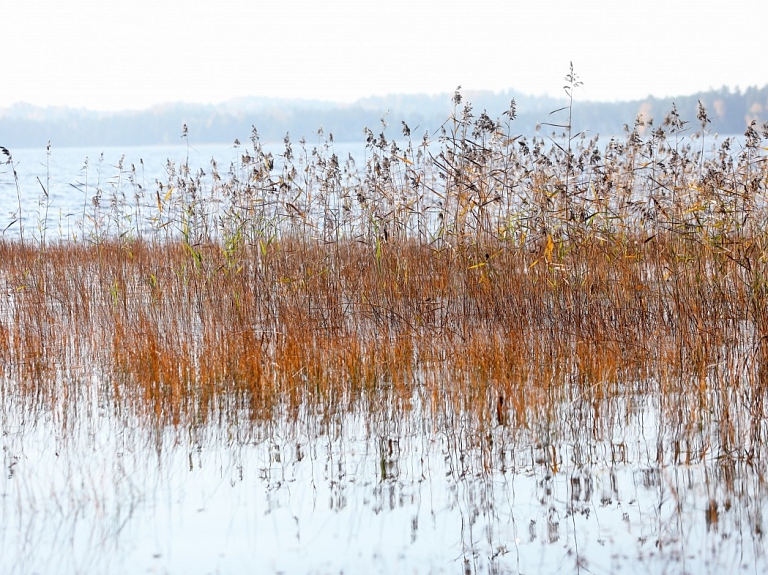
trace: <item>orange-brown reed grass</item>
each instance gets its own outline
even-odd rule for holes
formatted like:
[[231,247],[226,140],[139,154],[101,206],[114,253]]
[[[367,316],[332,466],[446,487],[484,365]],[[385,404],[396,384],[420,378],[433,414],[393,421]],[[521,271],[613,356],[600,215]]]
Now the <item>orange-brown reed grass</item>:
[[[748,387],[757,402],[765,379],[765,302],[759,300],[742,263],[694,243],[680,245],[674,237],[623,244],[596,241],[550,259],[524,249],[500,251],[480,268],[468,255],[411,243],[386,244],[376,260],[369,247],[351,242],[334,245],[287,239],[267,248],[243,246],[232,270],[218,246],[199,247],[202,264],[195,265],[181,242],[49,246],[43,251],[4,243],[0,248],[8,294],[4,307],[0,351],[7,378],[38,401],[61,402],[95,371],[102,374],[104,390],[120,408],[150,414],[169,424],[224,416],[270,418],[277,409],[297,410],[305,401],[327,412],[388,396],[408,405],[414,392],[435,406],[448,399],[490,421],[525,423],[529,409],[558,401],[572,384],[596,399],[653,379],[673,394],[689,390],[706,398],[708,386]],[[679,257],[689,263],[669,273]]]
[[[0,307],[0,360],[4,368],[4,390],[68,417],[67,407],[90,386],[121,415],[143,417],[162,425],[258,421],[310,411],[326,418],[347,411],[409,410],[416,400],[433,418],[469,414],[477,428],[557,425],[558,405],[576,398],[591,405],[597,418],[605,399],[654,391],[672,415],[690,426],[714,411],[726,434],[738,424],[744,445],[755,445],[765,437],[765,386],[768,379],[768,310],[766,306],[766,231],[768,170],[753,126],[739,155],[733,153],[730,140],[708,154],[673,112],[644,142],[638,134],[648,127],[639,120],[623,142],[612,140],[604,149],[594,140],[571,145],[512,137],[508,127],[465,109],[446,124],[439,149],[399,145],[368,133],[368,158],[363,172],[340,166],[331,141],[296,160],[289,140],[278,173],[254,134],[253,151],[244,153],[227,181],[214,169],[210,183],[182,168],[147,200],[145,227],[109,228],[122,217],[120,205],[91,219],[102,223],[85,242],[0,242],[0,275],[5,295]],[[747,406],[750,423],[727,421],[732,402]]]

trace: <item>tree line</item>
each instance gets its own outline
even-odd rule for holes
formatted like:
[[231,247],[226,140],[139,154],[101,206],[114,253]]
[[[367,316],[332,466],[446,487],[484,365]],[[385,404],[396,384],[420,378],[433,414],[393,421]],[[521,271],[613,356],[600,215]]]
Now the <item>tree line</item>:
[[[164,104],[144,110],[108,113],[66,108],[42,108],[21,104],[0,111],[0,145],[7,147],[43,147],[50,141],[56,146],[129,146],[179,143],[183,124],[188,126],[190,141],[198,143],[230,143],[236,139],[247,141],[255,127],[262,141],[281,141],[287,133],[294,139],[316,139],[320,129],[325,137],[332,134],[336,141],[363,141],[365,127],[376,133],[386,131],[389,137],[397,137],[404,121],[419,139],[426,132],[434,138],[456,108],[454,94],[435,95],[394,95],[359,100],[352,104],[338,104],[320,101],[243,98],[220,105]],[[618,135],[633,125],[638,117],[658,125],[674,106],[682,119],[697,127],[698,102],[704,105],[712,122],[708,127],[709,131],[724,134],[742,134],[753,119],[759,124],[768,120],[768,85],[738,90],[725,88],[670,98],[650,97],[638,100],[617,102],[580,101],[576,92],[573,111],[573,131],[604,136]],[[563,118],[550,113],[566,104],[563,99],[531,96],[511,91],[501,93],[483,92],[465,92],[458,112],[469,102],[475,115],[485,112],[492,118],[501,118],[513,98],[516,102],[516,117],[511,129],[517,134],[532,135],[539,128],[544,134],[557,129],[546,126]]]

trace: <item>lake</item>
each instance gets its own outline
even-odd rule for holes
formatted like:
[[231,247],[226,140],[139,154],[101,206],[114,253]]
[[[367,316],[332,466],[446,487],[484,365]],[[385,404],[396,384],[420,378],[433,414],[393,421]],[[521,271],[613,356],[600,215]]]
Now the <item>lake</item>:
[[[0,229],[5,238],[18,237],[20,223],[30,235],[40,238],[42,233],[49,239],[87,237],[93,233],[93,218],[94,198],[99,197],[102,212],[111,203],[120,203],[130,208],[128,217],[156,204],[154,195],[160,183],[168,187],[184,165],[188,166],[190,174],[202,174],[203,181],[211,185],[212,159],[223,178],[236,177],[245,178],[243,155],[254,154],[253,143],[247,142],[240,145],[228,144],[167,145],[118,148],[52,148],[49,155],[44,148],[11,150],[18,178],[18,187],[10,166],[0,163]],[[313,164],[317,158],[328,158],[335,153],[342,169],[349,168],[350,172],[364,172],[367,161],[375,150],[361,142],[331,142],[320,140],[304,144],[292,142],[294,161],[305,166]],[[732,154],[743,148],[744,136],[709,137],[702,149],[709,156],[716,155],[716,146],[729,137],[733,142]],[[274,158],[275,175],[283,165],[284,143],[263,143],[261,152]],[[596,146],[603,151],[613,140],[622,138],[601,137]],[[427,151],[437,155],[441,149],[436,138],[428,144]],[[540,137],[543,149],[552,149],[554,140]],[[402,149],[408,142],[395,140]],[[345,165],[349,158],[354,158],[354,165]],[[414,142],[414,146],[418,151],[419,142]],[[702,145],[694,141],[693,146]]]
[[[180,165],[212,182],[212,156],[221,174],[247,187],[261,167],[232,146],[179,146],[121,150],[12,150],[19,188],[7,164],[0,171],[1,228],[5,229],[0,262],[0,440],[4,473],[0,481],[0,573],[129,573],[686,573],[763,572],[768,566],[765,548],[767,485],[764,319],[752,239],[743,250],[660,226],[631,239],[591,227],[597,211],[567,226],[568,234],[527,244],[507,211],[491,226],[482,201],[468,201],[436,240],[420,227],[450,217],[447,207],[382,191],[384,199],[414,217],[428,242],[392,239],[365,197],[353,209],[323,199],[323,211],[291,198],[280,200],[281,226],[272,237],[260,227],[243,243],[188,242],[192,203],[177,208],[178,250],[135,239],[168,223],[136,220],[144,212],[167,214]],[[334,210],[357,217],[336,227],[351,235],[332,241],[317,222]],[[362,168],[370,151],[360,144],[332,144],[340,162],[351,154]],[[238,223],[263,207],[259,196],[239,211],[226,207]],[[504,230],[480,246],[467,231]],[[282,144],[265,148],[277,159],[268,183],[277,182]],[[310,229],[316,237],[279,236],[281,229]],[[656,226],[665,214],[661,211],[643,215],[641,226]],[[691,200],[700,222],[716,213]],[[94,241],[102,225],[120,241]],[[518,197],[499,201],[510,209],[528,205]],[[536,183],[540,164],[519,171]],[[19,203],[27,248],[19,248]],[[546,222],[573,222],[552,209]],[[137,211],[110,211],[110,201]],[[239,241],[244,223],[225,242]],[[557,189],[537,205],[558,200]],[[96,194],[105,211],[93,210]],[[674,215],[693,213],[687,204]]]
[[353,413],[324,426],[308,414],[297,421],[278,420],[250,429],[153,430],[131,421],[117,421],[109,406],[94,403],[78,406],[77,419],[62,428],[61,413],[26,412],[7,396],[3,404],[3,462],[0,567],[4,573],[346,573],[355,572],[464,573],[624,573],[663,572],[686,573],[759,572],[766,563],[763,534],[766,485],[738,455],[721,449],[714,430],[682,433],[651,397],[609,400],[598,419],[587,402],[577,400],[557,407],[557,422],[547,438],[543,429],[516,431],[498,425],[479,449],[459,425],[452,434],[424,413],[417,399],[407,413],[372,421]]
[[[191,146],[180,144],[171,146],[152,146],[117,148],[52,148],[49,156],[45,148],[11,150],[18,177],[18,189],[10,166],[0,166],[0,228],[8,238],[18,237],[19,223],[32,234],[39,236],[44,227],[49,238],[69,238],[87,236],[92,227],[89,218],[93,205],[94,196],[101,196],[106,206],[111,200],[123,202],[144,205],[155,202],[153,196],[159,182],[167,185],[174,172],[168,170],[171,164],[175,170],[187,163],[192,174],[202,170],[210,175],[212,158],[217,162],[223,175],[236,171],[239,158],[246,149],[232,144],[206,144]],[[358,158],[365,153],[363,144],[334,144],[334,152],[342,158],[353,152]],[[267,144],[264,151],[277,157],[284,149],[282,144]],[[22,215],[18,219],[19,203]]]

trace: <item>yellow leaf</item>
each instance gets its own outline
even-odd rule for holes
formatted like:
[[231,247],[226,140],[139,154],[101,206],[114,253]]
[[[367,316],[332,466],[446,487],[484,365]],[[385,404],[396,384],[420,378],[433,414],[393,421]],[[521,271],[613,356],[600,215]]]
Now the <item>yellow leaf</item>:
[[164,199],[164,202],[166,202],[169,200],[174,189],[173,187],[169,187]]
[[546,247],[544,251],[544,257],[547,261],[551,261],[552,252],[554,247],[554,243],[551,236],[549,234],[547,237],[547,243]]

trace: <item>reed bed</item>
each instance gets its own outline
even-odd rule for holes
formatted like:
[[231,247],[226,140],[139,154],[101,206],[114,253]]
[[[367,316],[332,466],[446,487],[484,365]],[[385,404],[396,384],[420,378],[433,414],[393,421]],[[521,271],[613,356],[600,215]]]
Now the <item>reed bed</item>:
[[327,422],[345,413],[366,413],[375,421],[417,408],[435,422],[468,426],[467,440],[483,447],[494,429],[540,433],[563,424],[561,406],[576,401],[592,406],[596,434],[601,427],[600,411],[613,400],[655,395],[677,430],[717,422],[719,448],[743,460],[759,459],[766,436],[765,386],[768,379],[768,316],[766,286],[768,164],[764,155],[768,126],[749,126],[742,142],[708,136],[706,111],[701,108],[696,133],[673,110],[657,127],[639,117],[623,137],[604,142],[571,133],[570,120],[550,136],[521,137],[514,134],[515,102],[499,121],[473,111],[456,93],[456,109],[436,139],[413,140],[408,125],[396,141],[366,129],[365,164],[336,157],[332,135],[314,147],[286,139],[282,155],[267,153],[255,133],[225,174],[213,160],[209,174],[168,163],[168,179],[150,190],[137,184],[134,168],[109,190],[83,188],[89,199],[78,235],[51,241],[42,230],[0,242],[0,359],[3,395],[23,399],[32,411],[47,410],[65,427],[89,398],[110,406],[116,417],[163,427],[261,424],[282,416],[304,424],[308,412]]
[[[4,474],[0,491],[10,496],[1,563],[12,572],[107,571],[117,551],[136,547],[129,531],[157,530],[157,500],[176,505],[184,525],[201,507],[186,512],[176,493],[228,482],[215,501],[230,510],[226,524],[205,524],[205,534],[233,531],[233,516],[247,517],[245,532],[260,515],[251,494],[265,492],[270,513],[285,498],[291,534],[272,523],[254,539],[267,557],[302,528],[300,546],[321,554],[328,545],[326,511],[335,513],[356,540],[362,510],[409,513],[396,532],[410,533],[410,546],[449,537],[446,559],[466,572],[623,571],[631,565],[720,571],[765,563],[764,541],[768,462],[768,309],[767,304],[768,126],[749,125],[742,139],[713,137],[702,106],[695,131],[673,111],[657,126],[639,117],[623,136],[604,141],[571,132],[572,105],[554,133],[527,138],[514,134],[515,102],[499,121],[473,111],[456,93],[454,112],[436,137],[415,138],[404,124],[401,139],[366,130],[365,158],[338,158],[331,134],[315,145],[286,139],[280,155],[262,145],[256,132],[227,169],[212,161],[208,173],[168,162],[166,178],[149,186],[136,168],[119,163],[113,178],[82,174],[83,211],[74,232],[54,236],[46,177],[34,230],[22,228],[24,202],[11,151],[0,148],[18,196],[18,234],[0,240],[0,413]],[[41,555],[50,527],[64,543]]]

